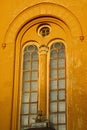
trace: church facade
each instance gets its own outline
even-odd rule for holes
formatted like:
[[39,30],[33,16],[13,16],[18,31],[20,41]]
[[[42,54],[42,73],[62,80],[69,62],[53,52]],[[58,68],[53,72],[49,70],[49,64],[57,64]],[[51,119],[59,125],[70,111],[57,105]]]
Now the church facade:
[[[37,122],[51,122],[55,130],[83,130],[87,129],[87,124],[86,126],[87,118],[86,120],[87,112],[87,44],[87,21],[86,23],[87,17],[86,11],[87,5],[87,1],[85,0],[74,1],[56,0],[35,0],[31,1],[9,0],[7,4],[5,4],[6,0],[1,2],[2,4],[0,10],[1,23],[0,32],[0,130],[22,130],[30,128]],[[38,113],[42,116],[37,119]]]

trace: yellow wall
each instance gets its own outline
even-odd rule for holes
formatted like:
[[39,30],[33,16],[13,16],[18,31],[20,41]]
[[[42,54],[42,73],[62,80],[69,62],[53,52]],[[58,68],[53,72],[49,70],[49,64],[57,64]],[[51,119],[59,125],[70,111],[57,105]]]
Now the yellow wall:
[[[28,18],[31,19],[33,15],[33,17],[37,16],[38,13],[40,17],[43,14],[55,14],[55,16],[60,16],[60,18],[63,18],[68,25],[69,29],[60,23],[62,27],[63,26],[67,33],[66,36],[66,40],[68,43],[67,47],[69,56],[67,59],[69,62],[68,68],[67,69],[67,73],[69,73],[67,81],[68,83],[68,96],[67,94],[68,100],[68,116],[69,122],[68,120],[69,129],[67,130],[86,130],[87,128],[87,124],[86,126],[87,118],[86,120],[87,114],[87,64],[87,44],[86,46],[87,38],[87,20],[86,22],[87,16],[87,0],[79,0],[75,1],[69,0],[37,0],[28,0],[24,1],[18,0],[8,0],[10,1],[2,0],[0,6],[0,130],[17,130],[15,129],[16,127],[14,122],[12,127],[12,118],[16,123],[17,113],[17,108],[12,109],[15,103],[16,108],[17,106],[17,100],[15,100],[18,96],[18,89],[15,87],[18,87],[18,78],[19,67],[17,67],[18,64],[19,66],[19,61],[17,60],[16,63],[16,69],[14,69],[15,56],[15,41],[14,39],[16,34],[25,23],[27,22]],[[43,8],[41,4],[40,4],[36,6],[32,6],[42,2],[47,2],[47,4],[43,4]],[[20,53],[19,50],[20,46],[18,45],[16,51],[18,51],[16,54]],[[18,43],[21,36],[21,33],[18,40],[17,38],[17,43]],[[83,39],[82,41],[80,36],[84,36],[84,41]],[[53,6],[55,7],[55,10],[52,10]],[[58,13],[57,7],[58,9],[60,8],[59,12]],[[6,44],[6,47],[2,47]],[[51,3],[55,3],[55,6],[54,4],[50,4]],[[46,9],[48,11],[45,11],[45,7]],[[20,32],[23,33],[24,30]],[[65,36],[62,33],[63,37]],[[13,74],[17,74],[17,76],[15,75]],[[31,7],[33,8],[28,8]],[[49,8],[48,7],[49,4]]]

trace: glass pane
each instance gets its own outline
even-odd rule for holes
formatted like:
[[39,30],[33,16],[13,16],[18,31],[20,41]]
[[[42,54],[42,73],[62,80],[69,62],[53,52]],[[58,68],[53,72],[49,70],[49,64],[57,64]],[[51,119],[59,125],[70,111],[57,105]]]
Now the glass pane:
[[59,102],[58,105],[58,111],[65,111],[65,102],[63,101],[61,102]]
[[36,62],[32,61],[32,69],[37,70],[38,68],[38,62]]
[[58,123],[66,123],[66,122],[65,119],[66,121],[65,113],[59,113],[58,116]]
[[38,78],[38,72],[34,71],[32,73],[32,78],[31,76],[32,80],[37,80]]
[[31,63],[27,61],[23,63],[23,69],[26,70],[30,70],[31,68]]
[[57,123],[57,114],[51,114],[50,117],[50,121],[53,123]]
[[51,60],[50,63],[50,67],[53,68],[57,68],[57,60]]
[[22,97],[22,102],[29,102],[29,93],[24,93]]
[[32,45],[29,45],[31,46],[28,46],[28,51],[36,50],[34,49],[36,48]]
[[57,70],[51,70],[50,78],[57,78]]
[[28,114],[29,112],[29,104],[22,104],[22,114]]
[[37,60],[38,59],[38,55],[37,52],[33,52],[32,55],[32,60]]
[[65,67],[65,59],[63,59],[59,58],[58,61],[58,66],[61,67]]
[[56,50],[52,50],[50,56],[52,57],[50,58],[57,57],[57,51]]
[[51,80],[50,83],[50,89],[57,89],[57,80]]
[[58,125],[58,130],[66,130],[66,125]]
[[57,130],[57,127],[59,126],[55,125],[52,127],[56,130]]
[[37,104],[30,104],[30,113],[37,113]]
[[50,103],[50,112],[57,112],[57,102],[52,102],[54,103]]
[[30,80],[30,72],[24,72],[23,77],[24,80]]
[[61,49],[66,47],[64,45],[62,42],[56,42],[54,45],[53,43],[54,47],[55,48]]
[[36,82],[31,82],[31,91],[37,91],[38,88],[37,87],[38,83]]
[[28,125],[28,116],[22,116],[22,125]]
[[61,100],[65,99],[65,90],[62,90],[58,91],[58,99]]
[[21,128],[21,130],[24,130],[24,128]]
[[24,56],[24,60],[30,60],[30,54],[29,53],[25,53]]
[[51,101],[56,100],[57,100],[57,91],[53,91],[51,92],[50,93],[50,99]]
[[58,69],[58,77],[60,78],[64,78],[65,76],[65,70],[64,69],[60,69],[59,71]]
[[29,124],[34,123],[35,123],[35,120],[37,115],[33,114],[35,115],[30,115],[29,118]]
[[23,91],[25,91],[30,90],[30,82],[23,82]]
[[58,51],[58,56],[65,56],[65,51],[66,50],[62,49]]
[[31,93],[30,100],[32,102],[37,102],[37,93]]
[[60,80],[59,79],[58,84],[59,89],[64,88],[65,88],[65,80]]
[[60,50],[61,46],[61,43],[59,42],[55,43],[54,46],[55,48],[59,48]]

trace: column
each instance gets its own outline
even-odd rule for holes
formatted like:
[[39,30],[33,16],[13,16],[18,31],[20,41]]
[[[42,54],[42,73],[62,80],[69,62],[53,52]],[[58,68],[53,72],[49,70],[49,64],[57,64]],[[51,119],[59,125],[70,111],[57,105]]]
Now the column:
[[40,45],[39,52],[39,109],[42,110],[42,114],[46,116],[47,110],[46,111],[47,107],[47,57],[48,47],[44,45],[42,45],[41,47]]

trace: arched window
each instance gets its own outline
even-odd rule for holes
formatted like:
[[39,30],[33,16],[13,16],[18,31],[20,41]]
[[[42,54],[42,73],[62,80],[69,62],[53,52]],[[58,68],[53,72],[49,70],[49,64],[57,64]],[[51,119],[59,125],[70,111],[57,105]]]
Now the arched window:
[[38,107],[38,50],[36,46],[34,45],[28,45],[24,48],[23,53],[23,60],[22,75],[22,87],[21,102],[21,130],[23,129],[24,130],[24,128],[30,127],[31,122],[32,124],[32,119],[35,118],[36,118]]
[[49,108],[50,122],[52,122],[54,127],[55,127],[56,130],[66,130],[66,73],[65,75],[66,68],[65,64],[66,60],[65,55],[66,57],[65,52],[65,47],[63,43],[59,42],[55,42],[54,45],[53,43],[50,49],[50,69],[49,67],[50,71],[50,79],[49,83],[50,81],[49,90],[50,91],[49,94],[50,94],[49,97],[50,101],[49,102]]

